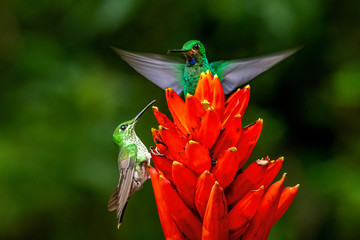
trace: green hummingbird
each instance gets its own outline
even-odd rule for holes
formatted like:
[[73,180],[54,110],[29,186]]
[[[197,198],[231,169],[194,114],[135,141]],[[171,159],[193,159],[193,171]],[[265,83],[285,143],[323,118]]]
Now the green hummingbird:
[[190,40],[184,44],[181,49],[176,49],[168,50],[168,54],[171,53],[180,52],[184,54],[186,60],[185,64],[163,55],[153,54],[148,54],[136,53],[113,48],[128,64],[145,77],[163,89],[171,88],[179,94],[183,91],[185,96],[189,93],[194,94],[201,73],[209,70],[214,74],[218,75],[226,95],[235,89],[248,82],[255,77],[265,71],[294,53],[297,49],[286,51],[265,56],[248,59],[244,59],[223,61],[223,60],[210,63],[207,58],[204,45],[198,40]]
[[117,227],[120,227],[125,209],[129,198],[142,187],[144,183],[149,177],[147,167],[150,163],[151,156],[146,147],[138,137],[135,132],[135,125],[141,116],[155,101],[154,100],[146,106],[134,119],[124,122],[117,126],[113,134],[113,141],[119,147],[118,164],[120,175],[118,184],[114,192],[111,196],[108,203],[108,210],[112,211],[116,210],[118,221]]

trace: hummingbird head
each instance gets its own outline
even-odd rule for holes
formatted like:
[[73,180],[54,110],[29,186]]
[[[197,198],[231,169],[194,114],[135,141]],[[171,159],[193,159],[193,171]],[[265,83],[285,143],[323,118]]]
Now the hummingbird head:
[[116,145],[120,146],[127,145],[127,142],[132,142],[135,137],[136,139],[135,126],[137,122],[141,116],[156,100],[154,100],[151,102],[142,110],[140,112],[134,119],[124,122],[118,125],[113,134],[113,140]]
[[187,65],[193,66],[194,64],[200,62],[204,59],[206,58],[205,48],[203,44],[200,41],[196,40],[190,40],[183,45],[182,49],[176,49],[168,50],[168,53],[172,53],[179,52],[183,53],[186,59]]

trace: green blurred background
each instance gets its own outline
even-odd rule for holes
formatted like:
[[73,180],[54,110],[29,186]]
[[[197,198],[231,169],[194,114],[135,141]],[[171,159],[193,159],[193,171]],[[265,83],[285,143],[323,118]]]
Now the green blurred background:
[[[299,52],[284,62],[252,81],[250,103],[244,120],[246,125],[260,117],[264,119],[264,129],[250,161],[269,155],[271,159],[286,156],[282,172],[288,172],[287,185],[302,184],[297,197],[282,219],[273,227],[269,239],[360,239],[360,137],[360,26],[359,21],[360,1],[282,0],[167,1],[121,0],[39,1],[2,0],[0,7],[0,239],[163,239],[150,180],[130,201],[120,230],[116,229],[115,213],[107,213],[107,200],[118,182],[117,156],[118,150],[112,142],[112,133],[118,123],[133,117],[150,101],[156,98],[159,109],[166,112],[164,92],[138,74],[118,57],[109,46],[143,52],[166,53],[167,49],[178,48],[188,39],[199,39],[206,45],[209,61],[257,56],[302,46]],[[158,126],[150,110],[137,125],[137,133],[148,147],[152,145],[150,128]]]

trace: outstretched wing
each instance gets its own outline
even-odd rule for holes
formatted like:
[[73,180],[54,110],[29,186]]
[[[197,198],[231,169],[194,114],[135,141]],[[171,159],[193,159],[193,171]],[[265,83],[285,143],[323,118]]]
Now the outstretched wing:
[[151,81],[163,89],[172,88],[176,93],[180,94],[183,90],[182,86],[180,84],[180,79],[183,73],[184,65],[178,61],[168,57],[156,54],[151,54],[135,53],[114,48],[115,51],[119,54],[121,58],[125,61],[138,72]]
[[116,210],[118,221],[118,228],[120,227],[123,216],[127,203],[128,199],[130,198],[130,194],[133,183],[133,179],[137,154],[137,148],[135,144],[132,144],[127,146],[127,147],[120,151],[118,158],[120,175],[119,182],[117,187],[112,195],[109,200],[108,205],[108,211],[112,211]]
[[215,72],[219,73],[223,80],[221,81],[225,94],[228,94],[236,88],[246,83],[263,72],[269,69],[276,64],[283,60],[297,51],[299,49],[295,49],[287,51],[266,56],[254,58],[229,61],[221,61],[215,62],[211,64],[215,71]]

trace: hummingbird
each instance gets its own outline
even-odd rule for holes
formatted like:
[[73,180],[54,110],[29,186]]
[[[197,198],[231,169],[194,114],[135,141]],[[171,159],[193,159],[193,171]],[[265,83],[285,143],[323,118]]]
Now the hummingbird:
[[201,73],[208,70],[217,75],[221,81],[223,89],[226,95],[234,90],[286,58],[296,52],[299,49],[294,49],[269,55],[254,58],[233,60],[223,60],[210,63],[207,58],[204,45],[198,40],[190,40],[184,44],[181,49],[174,49],[168,50],[168,54],[173,53],[182,53],[185,57],[185,63],[173,59],[167,56],[157,54],[139,53],[131,52],[115,48],[114,49],[120,56],[125,61],[138,72],[151,81],[163,89],[172,88],[178,95],[184,90],[184,97],[188,94],[194,94],[199,78]]
[[156,101],[154,100],[148,104],[134,119],[124,122],[117,126],[113,134],[113,141],[119,147],[118,164],[120,175],[118,184],[114,192],[111,196],[108,202],[108,210],[112,211],[116,210],[118,221],[117,227],[120,227],[125,209],[128,201],[131,196],[142,187],[144,183],[149,177],[147,167],[150,163],[151,156],[146,147],[138,137],[135,132],[135,126],[141,115]]

